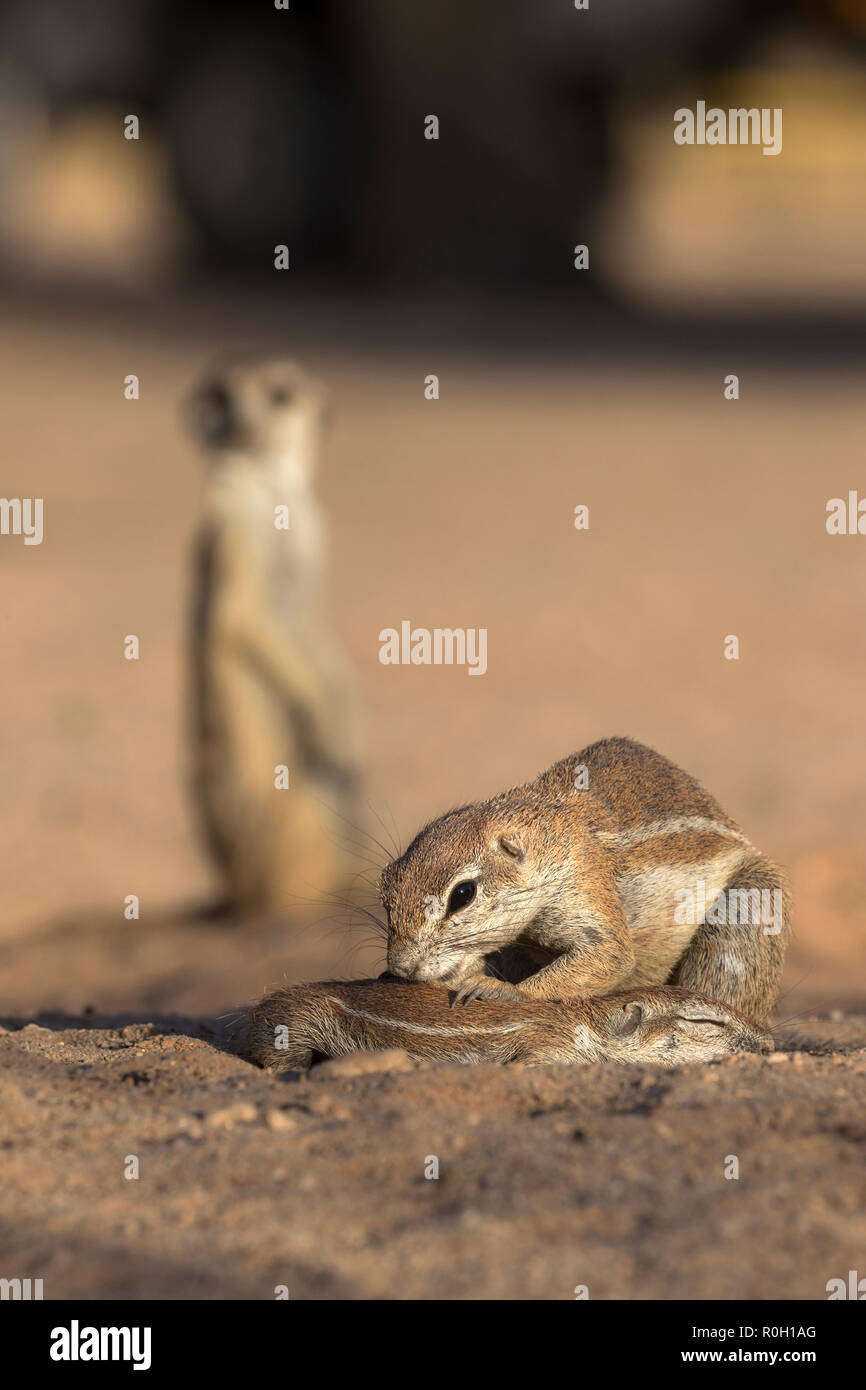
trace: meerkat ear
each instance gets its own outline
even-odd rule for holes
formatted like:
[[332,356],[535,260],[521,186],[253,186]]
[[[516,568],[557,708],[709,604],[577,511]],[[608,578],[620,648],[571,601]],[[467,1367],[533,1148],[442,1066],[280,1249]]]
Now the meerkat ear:
[[608,1029],[608,1036],[626,1037],[635,1033],[643,1021],[644,1011],[640,1004],[633,1001],[617,1009],[610,1018]]
[[525,852],[519,840],[512,834],[500,835],[497,842],[501,851],[511,858],[519,862],[523,860]]

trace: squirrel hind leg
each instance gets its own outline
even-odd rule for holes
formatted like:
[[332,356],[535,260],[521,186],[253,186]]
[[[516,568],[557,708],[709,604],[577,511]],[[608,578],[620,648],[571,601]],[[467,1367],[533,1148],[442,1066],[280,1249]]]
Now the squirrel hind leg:
[[730,881],[707,910],[706,919],[697,929],[687,949],[667,982],[696,992],[730,1005],[756,1023],[763,1024],[776,1004],[781,983],[785,953],[790,934],[790,900],[782,870],[761,855],[753,854],[733,873]]

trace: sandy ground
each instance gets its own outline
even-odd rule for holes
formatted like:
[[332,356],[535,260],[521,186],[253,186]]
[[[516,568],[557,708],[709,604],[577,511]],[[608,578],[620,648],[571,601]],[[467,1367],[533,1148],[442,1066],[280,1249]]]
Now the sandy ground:
[[404,1054],[385,1054],[393,1070],[381,1072],[376,1054],[324,1064],[278,1081],[220,1047],[212,1027],[177,1017],[145,1022],[49,1017],[0,1036],[4,1184],[0,1196],[4,1268],[43,1277],[46,1298],[272,1298],[282,1284],[293,1298],[477,1299],[569,1299],[581,1285],[592,1299],[825,1299],[827,1281],[861,1267],[866,1231],[864,1096],[866,1092],[866,1015],[830,1021],[804,1020],[784,1042],[795,1050],[667,1072],[633,1067],[413,1067]]
[[[864,1264],[864,953],[866,780],[863,538],[826,536],[825,501],[861,484],[861,371],[845,361],[781,363],[710,341],[704,353],[589,352],[579,326],[534,353],[529,319],[498,356],[472,351],[473,321],[406,313],[398,348],[361,313],[276,313],[204,301],[95,318],[10,308],[0,337],[5,495],[45,497],[45,544],[1,538],[0,830],[3,1056],[0,1113],[4,1166],[1,1276],[44,1276],[49,1296],[269,1296],[278,1282],[298,1296],[565,1297],[581,1282],[597,1297],[822,1297],[827,1279]],[[778,1037],[807,1049],[784,1059],[738,1059],[699,1072],[430,1070],[276,1083],[218,1045],[222,1016],[283,980],[376,973],[382,954],[362,927],[327,909],[288,932],[276,922],[228,926],[199,915],[217,888],[194,834],[185,794],[183,645],[189,545],[199,498],[199,466],[176,426],[178,398],[211,348],[246,342],[292,344],[331,384],[338,412],[321,480],[332,529],[331,613],[354,666],[367,730],[372,876],[391,845],[444,807],[512,785],[597,737],[622,732],[655,745],[703,779],[760,846],[791,867],[797,920]],[[385,668],[378,662],[378,630],[407,618],[417,626],[487,626],[490,670],[478,680],[455,668]],[[741,372],[741,401],[725,403],[720,382],[729,370]],[[122,660],[125,634],[141,637],[141,661]],[[247,1118],[211,1124],[207,1117],[238,1103]],[[123,401],[123,378],[138,373],[142,399]],[[424,401],[423,378],[438,372],[442,399]],[[726,634],[740,635],[741,660],[722,659]],[[576,504],[590,505],[590,532],[573,530]],[[426,1154],[440,1155],[441,1180],[423,1180]],[[740,1181],[724,1180],[724,1155],[740,1155]],[[124,1181],[123,1158],[140,1155],[141,1179]],[[141,920],[124,920],[123,898],[140,895]]]

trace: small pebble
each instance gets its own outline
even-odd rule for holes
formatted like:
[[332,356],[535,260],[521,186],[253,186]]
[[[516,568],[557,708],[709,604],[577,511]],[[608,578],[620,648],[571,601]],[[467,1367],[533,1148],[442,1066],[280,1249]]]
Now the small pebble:
[[212,1112],[207,1116],[206,1123],[211,1127],[224,1127],[229,1128],[238,1123],[254,1123],[259,1116],[256,1107],[249,1103],[238,1103]]
[[310,1074],[312,1080],[323,1081],[339,1078],[348,1078],[376,1073],[414,1070],[414,1064],[406,1052],[401,1049],[388,1049],[375,1052],[361,1052],[323,1062],[313,1068]]
[[270,1129],[277,1132],[286,1132],[296,1129],[299,1123],[296,1115],[290,1111],[274,1108],[267,1111],[266,1122]]
[[350,1119],[352,1114],[350,1108],[328,1092],[323,1092],[311,1098],[307,1106],[309,1113],[318,1116],[339,1121],[344,1121]]

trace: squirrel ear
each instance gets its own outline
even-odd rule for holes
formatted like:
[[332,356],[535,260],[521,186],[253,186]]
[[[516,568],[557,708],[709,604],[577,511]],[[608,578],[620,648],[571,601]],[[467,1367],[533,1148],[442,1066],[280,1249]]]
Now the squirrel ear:
[[636,1032],[643,1020],[644,1010],[638,1002],[630,1002],[615,1011],[610,1019],[608,1027],[608,1035],[620,1037],[630,1036]]
[[500,835],[498,839],[498,846],[504,853],[515,860],[520,861],[524,858],[524,851],[522,846],[516,837],[512,835]]

